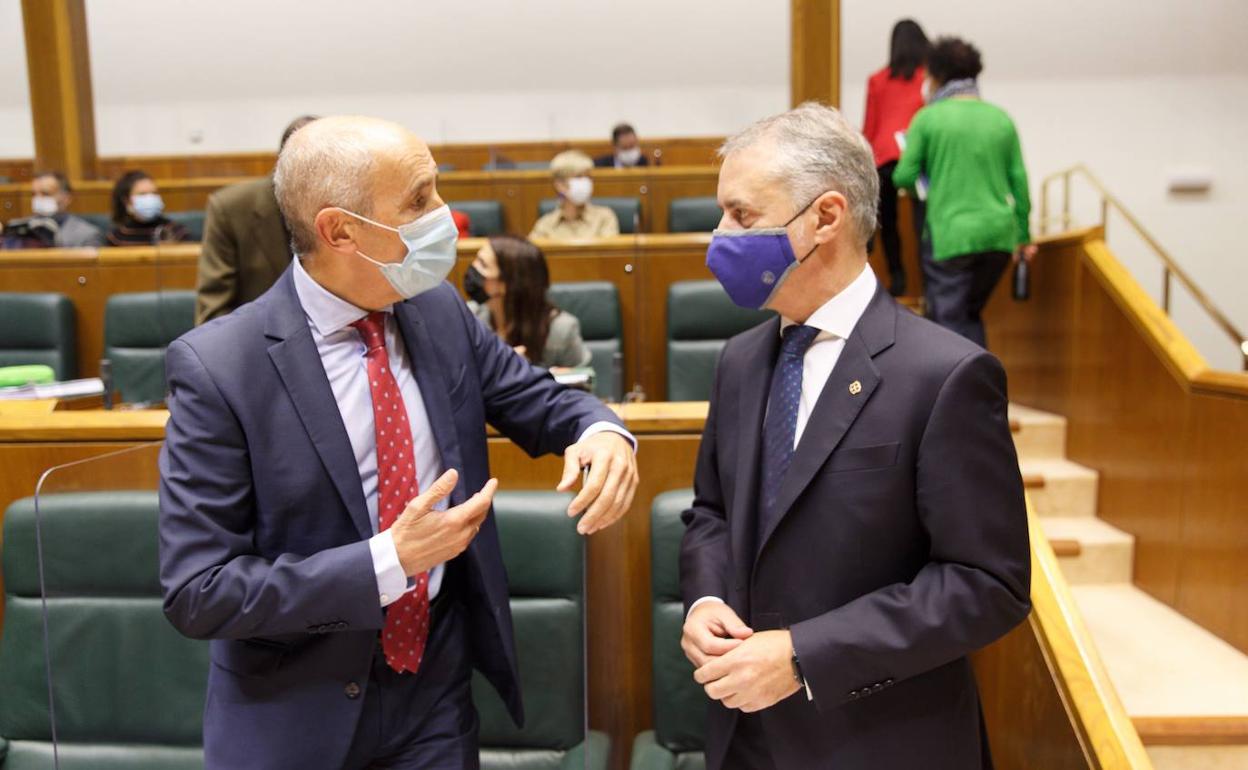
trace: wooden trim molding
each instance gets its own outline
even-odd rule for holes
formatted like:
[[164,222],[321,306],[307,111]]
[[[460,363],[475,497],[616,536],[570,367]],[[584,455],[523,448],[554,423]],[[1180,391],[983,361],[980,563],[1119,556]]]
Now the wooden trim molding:
[[1157,716],[1135,717],[1133,721],[1142,741],[1146,745],[1193,746],[1239,745],[1248,743],[1248,715],[1230,715],[1226,716]]
[[84,0],[21,0],[37,167],[58,169],[74,179],[95,177],[96,153],[93,104],[85,7]]

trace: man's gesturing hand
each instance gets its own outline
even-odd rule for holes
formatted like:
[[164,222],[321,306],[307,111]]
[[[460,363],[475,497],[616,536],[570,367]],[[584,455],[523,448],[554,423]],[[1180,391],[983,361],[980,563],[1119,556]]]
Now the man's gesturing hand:
[[684,624],[681,644],[683,651],[696,668],[700,668],[708,662],[733,650],[754,633],[725,602],[715,600],[703,602],[691,611]]
[[415,576],[455,557],[464,551],[477,533],[488,512],[498,485],[497,479],[490,479],[482,489],[462,504],[441,512],[433,511],[433,507],[453,491],[458,479],[458,472],[452,469],[447,471],[427,489],[409,503],[390,528],[400,563],[406,575]]
[[572,489],[583,466],[590,466],[589,474],[581,490],[569,506],[568,516],[584,515],[576,528],[581,535],[589,535],[609,526],[617,520],[631,507],[639,478],[632,444],[623,436],[613,431],[602,431],[565,449],[565,469],[557,491],[568,491]]

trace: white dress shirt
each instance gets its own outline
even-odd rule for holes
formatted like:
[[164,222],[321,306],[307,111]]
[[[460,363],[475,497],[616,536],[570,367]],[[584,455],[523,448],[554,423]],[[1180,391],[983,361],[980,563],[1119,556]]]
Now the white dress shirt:
[[[380,532],[378,518],[378,480],[374,415],[365,358],[366,350],[360,333],[350,326],[370,313],[336,296],[317,283],[304,269],[299,258],[294,258],[292,270],[296,293],[307,318],[310,329],[333,393],[355,457],[374,535],[369,541],[381,606],[387,606],[415,587],[415,582],[404,574],[390,530]],[[419,488],[423,491],[445,472],[419,386],[413,374],[407,351],[399,332],[392,306],[385,311],[385,343],[390,365],[408,414]],[[608,421],[590,425],[580,437],[581,441],[598,432],[609,430],[622,434],[636,447],[636,441],[628,432]],[[428,593],[431,602],[439,593],[445,569],[440,563],[429,571]],[[445,498],[434,506],[434,510],[447,510]]]
[[[847,340],[875,294],[878,281],[868,264],[848,286],[821,306],[805,321],[805,325],[820,329],[819,333],[804,355],[802,383],[794,441],[794,448],[798,445],[813,410],[844,348]],[[700,604],[710,601],[722,601],[722,597],[706,596],[698,599],[690,606],[690,613]],[[781,318],[781,331],[797,322]]]

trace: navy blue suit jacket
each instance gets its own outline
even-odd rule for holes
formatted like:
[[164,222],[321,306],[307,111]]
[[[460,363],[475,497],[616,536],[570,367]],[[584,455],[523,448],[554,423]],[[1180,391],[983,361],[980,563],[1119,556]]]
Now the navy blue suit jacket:
[[[160,564],[165,613],[185,636],[212,640],[204,731],[208,767],[338,767],[346,755],[357,723],[383,613],[367,539],[373,534],[354,454],[288,269],[271,290],[254,302],[183,336],[167,349],[170,418],[160,459]],[[474,318],[453,288],[446,284],[394,308],[444,465],[461,473],[450,503],[459,504],[488,481],[487,421],[533,456],[562,451],[595,421],[619,419],[592,396],[560,387],[545,370],[532,367]],[[507,583],[493,513],[461,558],[473,662],[499,692],[517,723],[523,721]]]
[[[788,628],[814,700],[800,692],[759,713],[777,768],[864,770],[923,767],[929,770],[977,770],[990,766],[969,653],[1001,637],[1029,613],[1030,550],[1023,487],[1008,422],[1005,373],[997,359],[978,346],[903,309],[880,288],[856,326],[811,413],[776,501],[781,514],[759,545],[755,542],[762,426],[780,339],[778,318],[730,339],[721,356],[697,464],[694,505],[684,516],[687,526],[681,553],[681,588],[687,606],[702,596],[721,596],[755,631]],[[725,759],[738,712],[712,704],[706,744],[708,768],[719,768]]]

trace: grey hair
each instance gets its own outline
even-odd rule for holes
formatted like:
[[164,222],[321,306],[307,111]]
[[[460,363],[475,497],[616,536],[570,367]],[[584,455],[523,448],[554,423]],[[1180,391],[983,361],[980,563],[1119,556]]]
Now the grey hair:
[[274,186],[279,207],[291,234],[291,248],[296,255],[307,256],[316,249],[315,217],[324,208],[339,207],[366,217],[372,214],[372,181],[379,149],[394,142],[405,130],[396,124],[373,118],[335,116],[319,119],[296,131],[280,151],[274,176]]
[[847,198],[850,214],[861,242],[867,243],[876,229],[879,192],[879,180],[872,150],[866,139],[847,122],[838,110],[815,102],[806,102],[791,110],[760,120],[728,139],[719,149],[718,154],[723,159],[764,139],[774,140],[776,151],[770,160],[772,175],[784,183],[795,206],[806,205],[824,192],[831,190],[839,192]]

